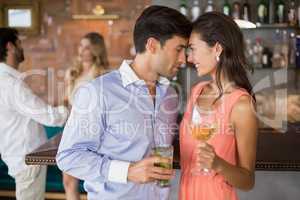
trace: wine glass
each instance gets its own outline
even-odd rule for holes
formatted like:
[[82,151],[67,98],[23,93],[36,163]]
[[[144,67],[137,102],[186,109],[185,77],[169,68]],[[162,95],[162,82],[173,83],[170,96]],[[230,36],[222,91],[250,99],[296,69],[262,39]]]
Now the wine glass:
[[[211,108],[209,108],[201,109],[198,105],[194,105],[192,113],[191,125],[190,125],[192,137],[196,140],[198,141],[207,142],[215,133],[217,129],[217,124],[216,115],[215,111]],[[198,174],[202,174],[206,175],[210,172],[209,170],[205,168],[201,169],[196,166],[191,169],[191,173]],[[196,151],[196,148],[193,150]]]

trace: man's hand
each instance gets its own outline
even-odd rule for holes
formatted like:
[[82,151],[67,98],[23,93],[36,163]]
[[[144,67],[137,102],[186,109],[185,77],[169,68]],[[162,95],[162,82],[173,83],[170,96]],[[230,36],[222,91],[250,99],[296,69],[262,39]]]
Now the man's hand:
[[133,182],[136,183],[145,183],[152,182],[156,180],[170,180],[174,175],[174,170],[172,169],[166,169],[159,167],[155,167],[154,164],[157,163],[163,162],[164,163],[169,163],[172,161],[169,159],[156,156],[152,157],[146,158],[138,162],[130,164],[128,171],[128,180]]

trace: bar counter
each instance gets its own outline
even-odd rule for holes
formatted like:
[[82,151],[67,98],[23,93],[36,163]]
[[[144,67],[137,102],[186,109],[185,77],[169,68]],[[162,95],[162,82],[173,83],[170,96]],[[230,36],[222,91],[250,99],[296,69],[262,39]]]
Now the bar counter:
[[[256,170],[283,171],[300,171],[300,123],[293,124],[288,124],[288,131],[284,133],[280,133],[279,131],[269,128],[264,128],[259,130],[258,139],[257,149],[257,153]],[[60,133],[53,137],[46,143],[42,145],[34,151],[26,155],[25,161],[27,165],[56,165],[55,157],[58,149],[62,134]],[[175,154],[174,159],[174,168],[180,169],[179,158],[179,142],[178,138],[175,138],[174,143]]]

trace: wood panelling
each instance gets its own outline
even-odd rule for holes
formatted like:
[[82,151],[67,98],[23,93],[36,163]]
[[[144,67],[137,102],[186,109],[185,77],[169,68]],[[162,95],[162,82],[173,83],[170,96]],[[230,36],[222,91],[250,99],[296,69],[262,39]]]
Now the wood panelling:
[[[46,75],[54,74],[54,78],[42,75],[32,76],[25,79],[38,95],[50,103],[61,103],[60,96],[64,96],[58,88],[62,81],[61,73],[62,75],[68,67],[72,66],[74,60],[77,52],[77,47],[82,36],[91,31],[99,32],[104,36],[108,51],[109,60],[112,67],[117,67],[121,63],[122,59],[131,57],[130,50],[133,44],[132,37],[133,26],[136,18],[146,6],[150,4],[150,0],[72,0],[42,0],[41,5],[40,34],[35,36],[23,35],[22,39],[26,60],[21,66],[21,70],[25,71],[37,69],[44,70]],[[106,10],[108,14],[117,14],[121,17],[117,20],[74,20],[71,18],[72,14],[80,14],[85,13],[92,14],[90,8],[97,4],[101,4]]]

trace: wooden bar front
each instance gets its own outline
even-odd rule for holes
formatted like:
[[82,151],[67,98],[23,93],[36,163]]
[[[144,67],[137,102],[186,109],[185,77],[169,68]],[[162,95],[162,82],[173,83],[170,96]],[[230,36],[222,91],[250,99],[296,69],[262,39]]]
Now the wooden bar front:
[[[284,133],[280,133],[274,129],[268,128],[264,129],[260,129],[258,137],[257,153],[256,170],[284,171],[300,171],[300,123],[295,124],[289,124],[288,131]],[[56,161],[55,158],[61,138],[62,134],[59,134],[52,138],[46,143],[42,145],[34,151],[26,156],[25,160],[26,164],[31,165],[56,165]],[[174,164],[175,168],[180,169],[179,160],[179,141],[177,137],[174,141],[175,153]]]

